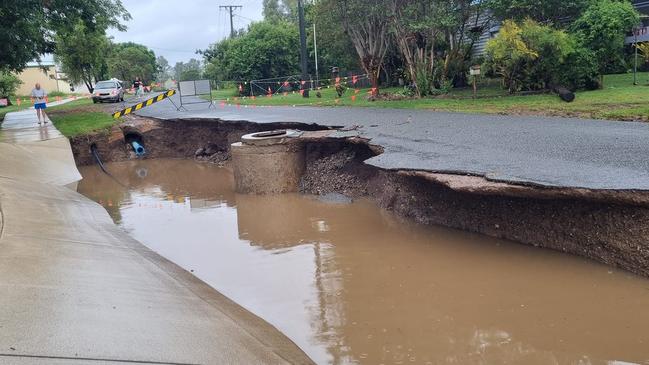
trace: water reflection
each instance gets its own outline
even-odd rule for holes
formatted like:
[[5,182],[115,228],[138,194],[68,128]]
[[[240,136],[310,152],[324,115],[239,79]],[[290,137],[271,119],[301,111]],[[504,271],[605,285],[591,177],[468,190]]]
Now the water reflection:
[[649,364],[649,281],[576,258],[455,231],[404,223],[367,202],[333,204],[300,195],[250,196],[234,194],[232,176],[227,169],[180,160],[162,160],[110,164],[113,180],[94,167],[82,169],[83,178],[78,191],[103,204],[117,223],[143,243],[183,267],[256,314],[278,327],[320,364],[615,364],[614,360]]

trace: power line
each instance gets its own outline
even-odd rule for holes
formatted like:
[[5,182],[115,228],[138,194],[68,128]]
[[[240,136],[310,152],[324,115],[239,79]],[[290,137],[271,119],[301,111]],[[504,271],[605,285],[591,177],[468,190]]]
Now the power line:
[[235,16],[249,21],[254,22],[255,20],[241,15],[235,14],[233,15]]
[[222,5],[218,7],[220,8],[218,9],[227,9],[229,10],[230,18],[230,37],[233,38],[235,34],[234,32],[234,28],[233,19],[234,15],[233,11],[236,9],[242,9],[242,5]]
[[160,47],[152,46],[149,45],[148,47],[154,49],[156,49],[164,51],[179,53],[191,53],[195,54],[196,52],[196,50],[192,51],[188,50],[180,50],[164,48]]

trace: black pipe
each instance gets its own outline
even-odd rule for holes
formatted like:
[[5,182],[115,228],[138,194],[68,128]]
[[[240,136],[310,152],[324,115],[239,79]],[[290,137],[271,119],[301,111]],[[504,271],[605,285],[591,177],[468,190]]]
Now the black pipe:
[[93,143],[91,146],[91,152],[95,159],[95,160],[103,172],[111,178],[116,182],[123,187],[127,188],[127,186],[123,184],[116,178],[111,174],[109,173],[103,164],[98,153],[96,144]]
[[103,172],[107,174],[108,175],[110,175],[104,166],[101,160],[97,151],[97,147],[96,144],[93,143],[91,146],[91,152],[93,155],[97,163]]

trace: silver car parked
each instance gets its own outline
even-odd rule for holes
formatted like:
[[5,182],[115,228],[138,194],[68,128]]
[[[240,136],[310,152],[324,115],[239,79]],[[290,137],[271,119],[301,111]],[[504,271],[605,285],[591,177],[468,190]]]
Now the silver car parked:
[[124,90],[119,80],[109,80],[97,82],[94,89],[92,94],[92,98],[94,103],[107,101],[114,102],[119,102],[124,100]]

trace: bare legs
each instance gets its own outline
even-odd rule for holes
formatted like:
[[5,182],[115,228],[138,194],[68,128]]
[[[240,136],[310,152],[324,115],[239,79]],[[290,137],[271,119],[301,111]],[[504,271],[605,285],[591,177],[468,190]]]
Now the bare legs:
[[47,123],[47,118],[43,109],[36,109],[36,110],[38,121],[39,124],[43,123]]

